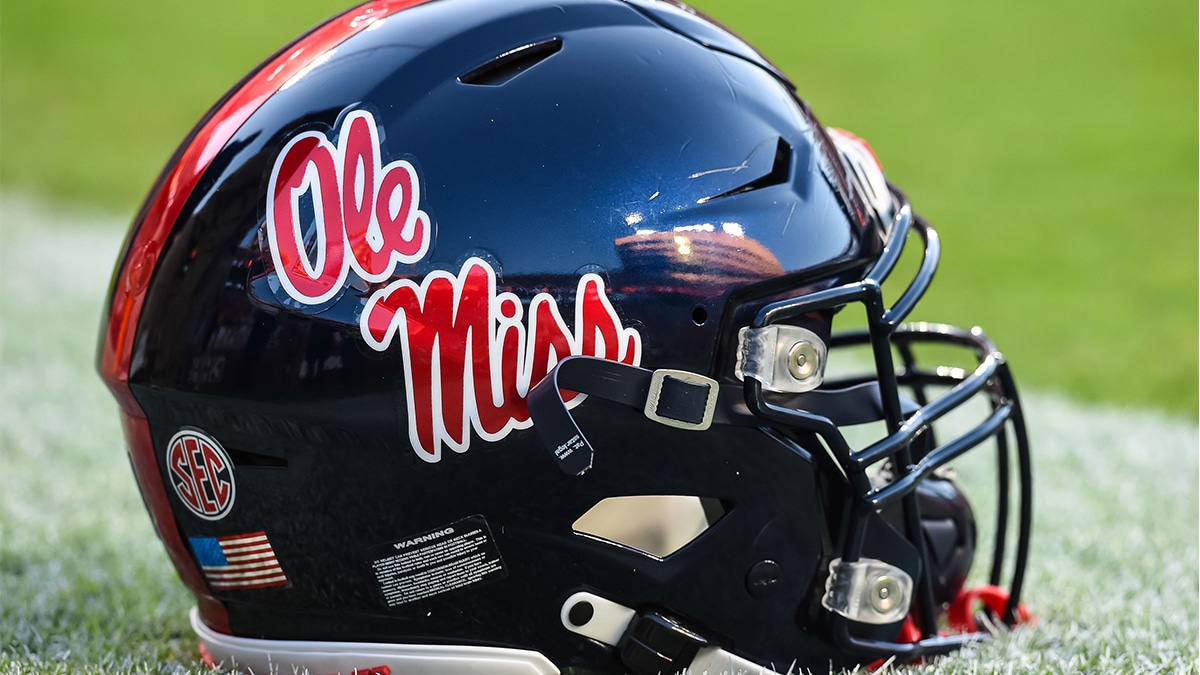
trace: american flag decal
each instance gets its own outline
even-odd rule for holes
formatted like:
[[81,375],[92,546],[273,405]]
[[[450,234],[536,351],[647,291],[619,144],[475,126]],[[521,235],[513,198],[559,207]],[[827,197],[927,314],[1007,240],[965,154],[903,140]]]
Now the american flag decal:
[[289,582],[264,531],[246,534],[217,537],[189,537],[191,546],[213,590],[234,590],[260,588],[285,585]]

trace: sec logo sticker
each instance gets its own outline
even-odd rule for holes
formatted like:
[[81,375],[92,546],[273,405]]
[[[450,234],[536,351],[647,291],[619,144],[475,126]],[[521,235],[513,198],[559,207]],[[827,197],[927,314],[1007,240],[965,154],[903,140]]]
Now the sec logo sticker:
[[174,435],[168,444],[166,458],[169,478],[178,497],[191,512],[202,519],[215,521],[224,518],[230,511],[235,501],[235,482],[232,462],[227,453],[217,441],[198,429],[184,428]]

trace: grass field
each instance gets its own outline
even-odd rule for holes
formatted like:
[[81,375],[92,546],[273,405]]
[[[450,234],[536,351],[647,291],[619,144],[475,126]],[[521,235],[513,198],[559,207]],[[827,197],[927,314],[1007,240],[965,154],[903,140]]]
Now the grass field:
[[[148,522],[125,459],[115,406],[91,369],[97,324],[111,259],[119,246],[124,224],[5,195],[0,198],[0,267],[6,271],[6,292],[0,299],[0,657],[0,673],[176,673],[201,671],[185,615],[192,598],[178,581]],[[1002,673],[1195,673],[1197,623],[1197,429],[1194,422],[1113,406],[1084,406],[1037,391],[1026,400],[1036,452],[1037,500],[1034,549],[1026,594],[1040,625],[920,671],[933,674]],[[980,484],[984,473],[973,461],[959,466],[963,479]],[[973,499],[987,492],[974,485]]]
[[[984,325],[1006,352],[1026,389],[1037,472],[1035,543],[1026,595],[1041,624],[921,670],[927,673],[1196,673],[1198,631],[1197,344],[1197,5],[1174,0],[945,5],[927,0],[903,3],[698,0],[696,4],[748,37],[789,74],[825,122],[848,128],[871,140],[890,175],[943,234],[944,266],[916,318]],[[0,673],[176,673],[201,671],[186,616],[190,601],[154,535],[125,461],[116,408],[91,369],[102,300],[124,227],[166,158],[206,107],[243,73],[293,35],[346,5],[335,0],[247,1],[90,3],[0,3],[0,333]]]

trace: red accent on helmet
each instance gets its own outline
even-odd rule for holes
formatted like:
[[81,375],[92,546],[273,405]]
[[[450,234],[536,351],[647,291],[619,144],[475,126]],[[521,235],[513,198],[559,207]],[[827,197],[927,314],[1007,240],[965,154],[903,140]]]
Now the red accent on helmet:
[[223,605],[209,594],[205,580],[196,566],[174,520],[165,486],[159,474],[148,421],[142,414],[132,414],[127,410],[122,410],[121,418],[128,444],[130,461],[136,479],[141,487],[145,504],[157,532],[182,581],[197,597],[201,614],[214,630],[230,633],[228,616]]
[[839,135],[851,141],[866,151],[874,161],[881,171],[883,170],[882,164],[873,149],[868,142],[850,131],[841,128],[831,127],[827,129],[830,133]]
[[216,661],[207,647],[202,641],[198,641],[198,650],[200,654],[202,663],[206,666],[210,668],[216,669],[220,667],[220,664]]
[[[947,619],[951,628],[959,632],[975,632],[979,630],[975,617],[976,604],[979,603],[998,616],[1002,615],[1011,595],[1003,589],[993,585],[983,585],[972,589],[962,591],[948,609]],[[1036,621],[1022,602],[1017,604],[1016,623],[1035,625]]]
[[112,304],[104,339],[100,369],[101,375],[126,410],[137,411],[136,403],[130,398],[126,386],[133,338],[147,286],[162,247],[186,201],[215,156],[244,123],[268,98],[328,51],[387,15],[424,3],[429,0],[379,0],[348,11],[313,30],[269,59],[211,112],[207,120],[196,131],[160,183],[127,247],[128,255],[114,282]]
[[[980,630],[974,614],[978,602],[998,616],[1003,614],[1010,597],[1008,591],[993,585],[982,585],[974,588],[962,590],[950,605],[946,615],[950,629],[957,633],[974,633]],[[922,636],[910,613],[905,619],[895,641],[899,643],[913,643],[919,641]],[[1037,621],[1031,614],[1023,603],[1018,603],[1017,609],[1016,624],[1036,625]],[[885,666],[885,659],[879,659],[867,665],[869,672],[874,672]],[[917,660],[918,665],[923,660]]]
[[128,386],[132,345],[147,287],[161,251],[183,207],[214,158],[251,115],[279,89],[325,53],[387,15],[427,2],[429,0],[378,0],[350,10],[320,25],[270,58],[211,111],[178,152],[146,204],[126,246],[126,257],[113,282],[110,312],[102,334],[99,373],[120,404],[133,469],[155,527],[184,583],[197,595],[205,622],[216,630],[230,634],[228,616],[223,605],[211,596],[174,522],[171,507],[159,473],[148,421]]
[[[895,642],[903,644],[914,643],[920,641],[922,637],[921,631],[914,622],[912,614],[909,614],[904,620],[897,636]],[[869,672],[875,672],[881,669],[882,667],[890,661],[883,659],[878,659],[866,665]],[[923,660],[919,659],[914,663],[922,664]]]

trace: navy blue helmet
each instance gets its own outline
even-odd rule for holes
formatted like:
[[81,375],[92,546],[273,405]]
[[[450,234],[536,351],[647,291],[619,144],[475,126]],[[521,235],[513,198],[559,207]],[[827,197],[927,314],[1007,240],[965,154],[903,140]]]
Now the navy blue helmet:
[[[182,580],[198,599],[191,619],[208,663],[329,673],[547,673],[790,672],[932,656],[981,638],[978,614],[993,625],[1017,623],[1032,513],[1029,452],[1014,383],[1003,357],[980,331],[904,321],[932,280],[939,243],[860,138],[822,126],[783,73],[741,39],[684,5],[660,0],[378,0],[328,20],[272,56],[213,107],[172,157],[134,222],[112,282],[97,366],[119,403],[133,467],[148,510]],[[975,448],[966,467],[988,520],[979,523],[947,464]],[[966,584],[977,551],[987,551],[990,566]]]

